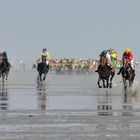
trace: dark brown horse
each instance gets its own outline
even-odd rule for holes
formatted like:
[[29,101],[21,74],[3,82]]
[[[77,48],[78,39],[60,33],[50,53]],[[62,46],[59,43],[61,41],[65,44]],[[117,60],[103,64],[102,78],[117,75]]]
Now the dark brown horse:
[[37,71],[39,72],[38,77],[38,81],[42,81],[42,76],[44,73],[43,81],[45,81],[47,73],[48,73],[49,69],[49,65],[46,64],[46,57],[44,56],[42,56],[42,62],[38,64]]
[[133,82],[135,77],[135,73],[131,66],[130,62],[129,61],[125,61],[124,64],[122,72],[122,77],[125,90],[128,86],[129,84],[129,87],[132,87]]
[[8,76],[10,69],[11,66],[9,62],[1,61],[0,62],[0,79],[2,76],[2,82],[3,82],[8,79]]
[[100,84],[101,79],[103,83],[103,88],[108,88],[112,88],[112,80],[115,74],[115,70],[112,68],[110,67],[112,66],[107,65],[106,58],[103,56],[101,56],[100,60],[100,64],[97,71],[99,75],[99,77],[97,83],[99,88],[102,88],[102,87]]

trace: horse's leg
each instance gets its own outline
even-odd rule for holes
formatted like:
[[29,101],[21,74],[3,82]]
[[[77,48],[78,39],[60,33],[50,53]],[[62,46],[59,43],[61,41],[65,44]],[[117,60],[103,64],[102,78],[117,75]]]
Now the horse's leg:
[[99,76],[97,83],[99,88],[103,88],[102,87],[100,84],[100,80],[101,80]]
[[6,80],[8,80],[8,76],[10,71],[10,66],[7,71]]
[[8,71],[6,71],[5,74],[5,80],[9,79],[8,78]]
[[102,79],[103,84],[103,88],[107,87],[105,85],[105,81],[106,80]]
[[132,87],[132,84],[130,79],[129,82],[129,87]]
[[134,81],[135,75],[135,74],[134,70],[133,70],[129,79],[129,87],[132,87]]
[[109,77],[106,81],[106,88],[110,87],[109,86]]
[[115,75],[111,75],[109,82],[110,80],[109,87],[110,88],[112,88],[112,80],[114,76]]
[[6,81],[8,78],[8,74],[6,72]]
[[49,65],[48,64],[45,70],[43,81],[45,81],[47,73],[48,73],[49,69]]
[[124,88],[126,91],[127,87],[127,82],[125,78],[123,78]]
[[43,81],[45,81],[46,77],[46,72],[44,75]]
[[37,80],[39,81],[42,81],[42,75],[40,71],[38,74]]
[[38,82],[40,78],[40,74],[38,73],[37,80]]
[[109,88],[112,88],[112,81],[113,77],[111,75],[109,86]]
[[133,74],[131,78],[131,83],[133,84],[135,76],[135,74]]
[[129,79],[129,87],[133,87],[132,86],[131,76]]
[[2,75],[2,82],[4,83],[5,74],[3,72]]
[[39,76],[40,74],[40,81],[42,81],[42,74],[40,72]]
[[6,75],[6,80],[8,80],[9,71]]

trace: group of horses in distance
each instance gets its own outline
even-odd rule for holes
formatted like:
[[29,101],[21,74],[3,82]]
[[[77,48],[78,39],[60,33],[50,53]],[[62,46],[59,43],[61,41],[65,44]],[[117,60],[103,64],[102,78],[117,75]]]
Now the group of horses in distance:
[[[101,61],[98,63],[100,63],[97,71],[99,76],[98,79],[97,84],[99,88],[112,88],[112,81],[115,75],[115,68],[112,68],[112,69],[107,65],[106,58],[103,56],[102,55],[99,61]],[[128,87],[132,87],[132,85],[134,81],[135,75],[134,71],[131,66],[129,61],[125,60],[127,61],[124,61],[123,70],[121,74],[124,87],[125,91],[127,88]],[[102,79],[103,86],[101,86],[100,82]]]

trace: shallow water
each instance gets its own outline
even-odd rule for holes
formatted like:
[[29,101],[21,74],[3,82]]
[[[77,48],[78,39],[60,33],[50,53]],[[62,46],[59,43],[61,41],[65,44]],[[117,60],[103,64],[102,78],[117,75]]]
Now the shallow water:
[[34,69],[29,71],[20,72],[11,71],[9,78],[4,84],[0,83],[0,133],[1,139],[47,139],[65,140],[69,139],[78,140],[100,139],[101,140],[108,139],[112,140],[113,139],[117,140],[124,139],[140,139],[140,96],[140,90],[139,85],[140,81],[139,77],[140,73],[138,70],[136,73],[136,78],[132,90],[128,89],[126,93],[124,92],[122,82],[121,76],[115,76],[112,89],[98,89],[96,82],[98,77],[96,73],[92,75],[53,75],[49,74],[47,77],[46,82],[40,83],[36,82],[37,73]]

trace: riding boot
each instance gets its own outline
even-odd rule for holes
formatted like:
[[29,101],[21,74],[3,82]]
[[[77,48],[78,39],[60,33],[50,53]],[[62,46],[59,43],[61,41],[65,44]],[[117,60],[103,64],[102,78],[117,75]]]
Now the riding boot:
[[118,76],[121,72],[122,74],[123,68],[122,66],[117,74]]
[[97,70],[94,71],[97,72],[98,72],[98,68]]

